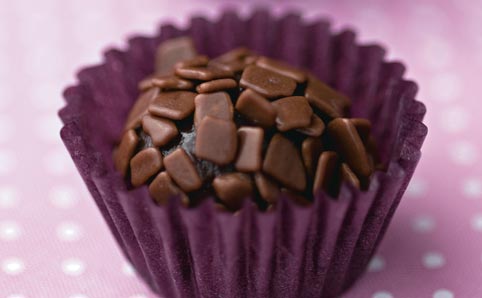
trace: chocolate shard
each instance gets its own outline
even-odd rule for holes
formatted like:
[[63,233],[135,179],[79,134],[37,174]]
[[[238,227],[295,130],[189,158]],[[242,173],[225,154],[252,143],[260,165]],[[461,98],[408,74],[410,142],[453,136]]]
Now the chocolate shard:
[[160,91],[159,88],[154,87],[142,92],[134,104],[129,113],[126,121],[125,130],[134,129],[138,127],[141,123],[142,118],[146,115],[148,115],[148,108],[149,106],[159,94]]
[[263,129],[255,127],[240,127],[237,133],[239,146],[237,158],[235,162],[235,166],[238,171],[245,172],[255,172],[261,170],[262,160],[262,148],[264,136],[264,132]]
[[360,181],[350,168],[346,163],[342,163],[341,168],[341,176],[343,180],[348,182],[354,186],[359,189],[361,185],[360,182]]
[[137,135],[134,130],[130,129],[125,132],[122,137],[119,145],[114,152],[114,156],[113,156],[115,168],[124,176],[126,176],[129,169],[130,160],[134,154],[138,143],[139,139]]
[[184,60],[183,60],[175,64],[174,69],[180,68],[191,67],[200,67],[208,65],[209,59],[207,56],[203,55],[199,55],[190,59]]
[[236,127],[234,123],[235,122],[218,119],[208,116],[201,121],[198,127],[195,148],[195,154],[198,158],[210,161],[218,165],[226,165],[230,163],[234,160],[236,155],[238,142],[237,139]]
[[139,152],[132,158],[130,162],[131,176],[131,182],[134,187],[138,187],[147,182],[148,179],[159,172],[162,168],[163,165],[161,152],[156,148],[147,148]]
[[281,192],[279,186],[273,181],[268,177],[260,172],[259,172],[254,175],[254,177],[255,183],[261,197],[263,199],[270,204],[276,204],[280,195]]
[[307,77],[306,73],[299,69],[291,66],[285,63],[271,59],[267,57],[261,57],[256,60],[256,65],[270,70],[290,78],[294,80],[298,83],[302,83],[306,81]]
[[165,91],[168,90],[172,91],[173,90],[188,90],[193,88],[194,84],[190,81],[181,79],[175,76],[171,75],[157,75],[146,78],[139,83],[139,90],[145,90],[153,87],[157,87]]
[[313,177],[315,173],[319,157],[323,150],[322,142],[319,138],[309,137],[302,142],[301,153],[304,165],[306,169],[308,176]]
[[364,145],[355,127],[349,119],[341,118],[336,118],[328,124],[328,132],[330,136],[334,141],[337,150],[355,174],[359,177],[368,177],[371,175],[372,171]]
[[226,92],[215,92],[217,93],[201,94],[197,95],[194,100],[195,108],[194,123],[197,128],[201,122],[204,118],[208,116],[219,119],[224,120],[232,120],[233,118],[234,109],[231,100],[229,96]]
[[311,105],[316,108],[322,113],[332,118],[341,117],[344,113],[345,109],[347,109],[351,104],[350,100],[345,96],[339,93],[328,86],[313,76],[311,75],[308,80],[307,86],[305,92],[305,96],[308,100]]
[[292,97],[287,97],[277,100],[271,103],[275,106],[277,113],[276,124],[279,131],[283,132],[294,129],[305,128],[310,126],[312,117],[313,111],[305,97],[299,96],[290,96]]
[[249,65],[244,70],[240,80],[240,86],[244,88],[250,88],[263,96],[269,98],[284,97],[291,96],[295,90],[296,86],[296,82],[292,79],[267,69],[254,65]]
[[174,91],[172,92],[164,92],[159,94],[148,107],[148,111],[152,114],[157,116],[166,118],[174,120],[181,120],[191,115],[194,111],[194,100],[196,93],[185,91]]
[[199,93],[209,93],[226,90],[232,89],[237,87],[237,82],[233,79],[227,78],[229,79],[219,79],[206,82],[205,82],[201,84],[196,87],[196,91]]
[[188,192],[193,191],[199,189],[202,185],[202,181],[191,159],[187,154],[182,148],[178,148],[164,158],[164,165],[168,174],[176,183],[183,191]]
[[242,92],[238,99],[236,103],[236,110],[240,113],[246,118],[255,124],[259,125],[263,127],[269,127],[274,126],[277,114],[275,107],[265,98],[257,93],[250,89],[246,89],[246,90]]
[[191,38],[185,37],[180,37],[164,41],[158,48],[156,54],[156,73],[161,75],[170,74],[175,64],[184,60],[191,59],[197,56],[197,52],[195,48],[194,44]]
[[371,131],[371,124],[370,120],[362,118],[350,118],[351,123],[354,125],[360,137],[364,144],[368,144],[367,143],[370,137]]
[[158,204],[162,205],[166,205],[171,197],[179,196],[185,205],[188,201],[187,195],[180,189],[176,186],[167,172],[160,172],[156,177],[149,186],[149,192],[150,194]]
[[230,211],[235,211],[241,208],[244,200],[253,194],[253,186],[250,178],[248,175],[240,173],[229,173],[227,174],[223,174],[215,178],[212,184],[216,194],[219,198]]
[[161,147],[167,144],[174,138],[179,134],[178,130],[175,124],[171,120],[156,117],[149,115],[145,115],[142,120],[142,127],[145,132],[151,137],[153,145],[157,147]]
[[297,131],[311,137],[317,137],[321,136],[325,129],[325,125],[323,121],[315,114],[312,114],[311,118],[311,122],[309,126],[303,128],[297,129]]
[[337,196],[339,185],[338,163],[339,159],[336,152],[330,151],[324,151],[320,156],[317,165],[316,173],[314,178],[313,187],[313,195],[316,196],[320,190],[322,190],[333,196]]
[[231,78],[235,75],[233,72],[223,69],[215,67],[210,66],[200,67],[191,66],[189,67],[184,67],[175,69],[175,74],[182,78],[187,79],[206,81],[217,79],[227,78]]
[[305,170],[299,152],[293,143],[279,133],[274,135],[269,144],[263,164],[263,172],[269,175],[287,187],[300,192],[305,190],[307,184]]

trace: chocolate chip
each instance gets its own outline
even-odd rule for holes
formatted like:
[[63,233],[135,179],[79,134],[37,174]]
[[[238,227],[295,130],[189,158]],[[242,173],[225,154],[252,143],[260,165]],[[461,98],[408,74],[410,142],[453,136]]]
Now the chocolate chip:
[[236,127],[233,122],[214,118],[207,116],[200,123],[198,127],[195,148],[195,154],[198,158],[210,161],[219,165],[226,165],[233,161],[236,155],[237,147],[237,138]]
[[256,65],[273,71],[290,78],[294,80],[298,83],[304,83],[307,79],[306,73],[299,69],[291,66],[287,64],[265,57],[261,57],[256,60]]
[[190,67],[199,67],[208,65],[209,59],[207,56],[203,55],[200,55],[193,58],[181,61],[177,63],[176,64],[174,67],[175,69],[179,68]]
[[156,73],[164,75],[172,73],[172,69],[176,63],[184,60],[193,58],[197,56],[197,53],[195,47],[191,38],[185,37],[180,37],[165,41],[158,47],[156,55]]
[[229,173],[227,174],[223,174],[219,176],[214,179],[212,184],[215,191],[220,200],[225,204],[227,208],[233,211],[237,210],[241,208],[244,200],[253,194],[253,188],[251,180],[249,176],[245,174],[239,173]]
[[371,129],[371,123],[368,119],[360,118],[351,118],[350,120],[355,127],[360,137],[364,144],[368,143],[367,142],[370,137]]
[[331,195],[337,188],[337,179],[338,157],[336,152],[330,151],[324,151],[320,156],[317,165],[316,173],[314,178],[313,189],[313,195],[317,195],[320,190],[323,190]]
[[278,130],[284,132],[292,129],[303,128],[310,126],[311,122],[311,118],[313,111],[305,97],[299,96],[294,96],[290,97],[286,97],[272,102],[276,109],[277,113],[276,123]]
[[222,55],[212,60],[216,60],[224,62],[238,60],[244,59],[246,57],[250,55],[252,55],[252,53],[248,48],[244,47],[239,47],[229,51]]
[[130,111],[126,121],[125,130],[137,128],[141,123],[142,118],[146,115],[148,115],[148,108],[149,106],[159,94],[160,91],[159,88],[152,88],[143,92],[136,101]]
[[238,99],[236,103],[236,110],[249,120],[255,124],[259,125],[263,127],[270,127],[275,124],[276,116],[276,110],[274,107],[267,99],[255,92],[250,89],[246,89],[246,90],[242,92]]
[[163,90],[188,90],[193,88],[194,84],[190,81],[181,79],[175,76],[171,75],[157,75],[155,76],[146,78],[139,83],[139,88],[142,90],[153,87],[157,87]]
[[275,134],[271,140],[268,147],[263,165],[263,171],[277,180],[287,187],[291,188],[298,191],[303,191],[306,187],[306,176],[302,161],[298,150],[292,142],[280,134]]
[[323,150],[322,142],[319,138],[309,137],[302,142],[301,151],[303,162],[307,172],[310,177],[314,176],[318,160],[319,157]]
[[372,172],[365,148],[355,127],[349,119],[341,118],[336,118],[328,124],[328,132],[331,138],[335,141],[335,145],[343,158],[355,174],[359,177],[369,177]]
[[131,176],[131,182],[134,187],[138,187],[145,183],[151,177],[157,173],[161,170],[163,165],[162,160],[162,156],[159,150],[151,147],[143,150],[138,153],[132,158],[130,162]]
[[275,204],[278,200],[280,194],[280,190],[278,185],[273,181],[265,175],[261,173],[256,173],[254,176],[255,183],[260,195],[264,200],[270,204]]
[[262,148],[264,136],[264,130],[260,128],[252,127],[241,127],[237,132],[239,145],[238,154],[235,164],[236,170],[243,172],[255,172],[261,170],[262,158]]
[[343,180],[348,182],[354,186],[359,189],[360,187],[360,181],[350,168],[346,163],[342,163],[341,168],[341,176]]
[[193,113],[194,109],[194,100],[196,93],[185,91],[175,91],[171,92],[164,92],[159,94],[150,105],[148,109],[151,114],[158,116],[163,117],[174,120],[181,120],[187,117]]
[[145,115],[142,120],[142,127],[145,132],[151,137],[153,145],[157,147],[161,147],[169,143],[172,139],[178,135],[178,130],[176,126],[173,122],[169,120],[151,116],[152,115]]
[[149,193],[159,205],[164,205],[168,203],[169,198],[176,196],[180,196],[181,200],[186,201],[188,200],[186,194],[179,189],[173,182],[171,178],[167,172],[160,172],[156,177],[149,186]]
[[227,78],[231,78],[235,75],[233,72],[219,68],[211,66],[205,67],[187,67],[177,68],[175,71],[176,75],[186,79],[191,79],[196,80],[207,81],[217,79]]
[[126,176],[129,168],[129,164],[130,160],[134,154],[138,143],[139,139],[137,135],[134,130],[130,129],[125,132],[122,137],[119,145],[114,152],[114,164],[116,169],[124,176]]
[[305,91],[305,95],[311,105],[312,105],[318,109],[323,113],[333,118],[341,117],[343,114],[345,109],[350,106],[350,102],[347,97],[337,92],[331,88],[327,85],[317,79],[313,76],[309,76],[308,83]]
[[302,133],[308,136],[317,137],[321,136],[325,128],[325,125],[323,121],[315,114],[313,114],[311,118],[311,122],[310,125],[304,128],[297,129],[297,131]]
[[296,82],[292,79],[267,69],[254,65],[249,65],[244,70],[240,80],[240,86],[246,88],[250,88],[262,95],[268,98],[274,98],[278,97],[291,96],[296,88]]
[[210,61],[210,65],[229,71],[233,72],[237,72],[241,71],[245,68],[248,63],[245,61],[247,56],[252,53],[246,48],[237,48],[226,53]]
[[197,128],[202,120],[207,116],[219,119],[226,120],[232,120],[234,111],[233,106],[231,100],[229,96],[226,92],[215,92],[217,93],[201,94],[197,95],[194,100],[195,106],[195,110],[194,123]]
[[196,87],[196,91],[199,93],[210,93],[218,91],[226,90],[235,88],[237,87],[237,83],[235,80],[231,79],[219,79],[210,81],[201,84]]
[[181,148],[178,148],[164,158],[164,165],[168,173],[176,183],[183,191],[188,192],[193,191],[198,189],[202,186],[202,182],[200,177],[192,161],[185,151]]

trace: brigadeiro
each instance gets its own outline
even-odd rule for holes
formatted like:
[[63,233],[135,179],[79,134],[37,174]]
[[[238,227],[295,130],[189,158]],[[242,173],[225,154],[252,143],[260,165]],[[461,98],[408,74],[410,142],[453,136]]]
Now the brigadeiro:
[[187,30],[164,24],[157,36],[131,38],[125,51],[113,49],[106,52],[104,64],[82,70],[78,75],[79,83],[65,91],[66,107],[59,112],[64,125],[61,135],[94,199],[124,254],[153,291],[164,297],[335,297],[352,285],[364,270],[382,238],[420,158],[420,149],[427,131],[422,122],[425,106],[414,99],[417,89],[415,83],[403,79],[404,65],[384,60],[384,49],[376,45],[358,45],[352,31],[332,33],[326,21],[305,22],[298,14],[276,18],[266,11],[257,11],[245,20],[228,11],[215,21],[194,16]]

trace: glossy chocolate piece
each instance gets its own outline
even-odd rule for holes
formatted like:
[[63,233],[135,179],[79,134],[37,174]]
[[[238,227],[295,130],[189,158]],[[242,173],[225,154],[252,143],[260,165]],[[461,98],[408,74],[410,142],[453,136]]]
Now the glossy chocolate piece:
[[178,130],[174,122],[170,120],[152,116],[150,115],[145,115],[142,120],[142,128],[151,138],[154,146],[161,147],[167,144],[174,138],[179,134]]
[[310,127],[313,111],[305,97],[299,96],[293,96],[291,97],[286,97],[272,102],[277,112],[276,125],[279,131],[283,132],[294,129]]
[[259,172],[254,175],[254,177],[255,183],[259,193],[262,198],[263,199],[270,204],[276,204],[279,198],[280,192],[281,192],[279,186],[267,176]]
[[215,92],[217,93],[201,94],[197,95],[194,100],[195,106],[194,124],[197,128],[200,123],[204,118],[208,116],[219,119],[231,121],[233,118],[234,109],[231,100],[230,96],[225,92]]
[[248,175],[240,173],[229,173],[227,174],[223,174],[219,176],[214,179],[212,184],[216,194],[219,198],[230,211],[235,211],[241,208],[244,200],[253,194],[253,186],[250,178]]
[[197,129],[197,133],[195,149],[195,154],[198,158],[210,161],[218,165],[226,165],[234,161],[237,150],[237,143],[238,145],[236,127],[234,122],[214,118],[207,116],[202,120]]
[[337,149],[346,162],[358,177],[368,177],[371,175],[372,171],[364,145],[355,127],[349,119],[341,118],[336,118],[328,124],[328,132],[330,137],[334,139]]
[[338,184],[338,162],[339,158],[336,152],[330,151],[324,151],[320,156],[317,165],[316,173],[314,178],[313,185],[313,195],[315,195],[321,190],[323,190],[332,195],[334,191],[336,192],[338,187],[337,182]]
[[243,70],[246,66],[255,62],[255,59],[250,59],[252,54],[247,48],[237,48],[226,53],[210,61],[210,65],[229,71],[233,72],[239,72]]
[[359,189],[361,185],[360,182],[360,180],[358,178],[348,165],[349,164],[343,163],[342,162],[341,169],[341,176],[343,180],[348,182],[352,185]]
[[254,65],[249,65],[244,70],[240,80],[240,86],[244,88],[249,88],[257,92],[267,98],[285,97],[293,95],[296,87],[296,82],[290,78],[279,74],[279,73]]
[[264,131],[262,128],[254,127],[240,127],[237,132],[239,145],[238,151],[237,158],[235,162],[235,166],[238,171],[245,172],[256,172],[261,169],[262,161],[262,148],[264,137]]
[[188,192],[193,191],[199,189],[202,185],[202,181],[196,169],[192,160],[182,148],[179,148],[174,151],[168,155],[164,158],[164,165],[168,174],[183,191]]
[[190,81],[182,79],[172,75],[156,75],[142,80],[139,84],[139,89],[143,91],[153,87],[157,87],[165,91],[168,90],[188,90],[193,88],[194,84]]
[[206,82],[205,82],[201,84],[196,87],[196,91],[199,93],[210,93],[219,91],[232,89],[237,87],[237,82],[233,79],[228,79],[230,78],[226,79],[219,79]]
[[134,187],[138,187],[147,182],[148,179],[156,174],[161,170],[163,165],[161,152],[156,148],[147,148],[137,153],[130,161],[131,177],[131,182]]
[[290,78],[294,80],[298,83],[302,83],[306,81],[307,77],[306,73],[301,70],[284,63],[265,57],[261,57],[256,60],[256,65],[278,73],[282,75]]
[[263,164],[263,171],[274,178],[285,186],[298,191],[303,191],[306,187],[306,175],[302,160],[298,150],[292,142],[280,134],[275,134],[269,144]]
[[308,136],[315,137],[320,137],[324,131],[325,129],[325,125],[323,121],[315,114],[312,114],[311,119],[309,126],[302,128],[297,129],[297,131],[302,133]]
[[114,152],[114,166],[122,175],[126,176],[129,169],[130,160],[135,153],[135,150],[139,141],[138,137],[134,130],[130,129],[125,132],[122,137],[120,143]]
[[320,138],[308,137],[302,142],[301,151],[302,158],[307,174],[312,177],[314,176],[316,170],[318,159],[323,150],[322,142],[321,142]]
[[175,64],[182,61],[193,58],[197,56],[197,52],[194,46],[192,39],[185,37],[178,37],[180,38],[171,39],[162,43],[158,48],[156,54],[156,73],[161,75],[170,74]]
[[371,131],[371,123],[368,119],[360,118],[351,118],[350,121],[355,127],[360,137],[364,144],[368,144],[367,143],[370,137]]
[[312,76],[309,77],[307,85],[305,92],[305,96],[311,104],[322,112],[330,117],[334,118],[341,117],[344,113],[345,109],[350,106],[350,101],[343,95],[334,90],[319,80]]
[[201,67],[192,66],[188,67],[184,67],[175,69],[175,74],[182,78],[187,79],[206,81],[217,79],[228,78],[232,78],[234,75],[234,73],[230,71],[216,67],[209,67],[211,66]]
[[141,123],[142,118],[146,115],[148,115],[148,108],[149,106],[159,94],[160,92],[159,88],[151,88],[141,93],[141,94],[137,100],[134,104],[128,116],[126,121],[125,130],[137,128]]
[[167,204],[169,199],[172,197],[179,196],[183,201],[187,201],[187,196],[180,188],[176,186],[167,172],[160,172],[156,177],[149,186],[149,192],[156,202],[161,205]]
[[148,111],[152,114],[161,117],[163,117],[174,120],[181,120],[191,115],[194,111],[194,100],[196,93],[185,91],[174,91],[172,92],[164,92],[159,94],[149,106]]
[[254,124],[259,125],[263,127],[270,127],[275,124],[276,118],[277,113],[275,108],[267,99],[255,92],[250,89],[246,89],[246,90],[242,92],[238,99],[236,103],[236,110],[243,115],[246,119],[250,120]]
[[180,68],[191,67],[198,67],[207,66],[209,59],[207,56],[203,55],[199,55],[194,57],[193,58],[181,61],[175,64],[174,69]]

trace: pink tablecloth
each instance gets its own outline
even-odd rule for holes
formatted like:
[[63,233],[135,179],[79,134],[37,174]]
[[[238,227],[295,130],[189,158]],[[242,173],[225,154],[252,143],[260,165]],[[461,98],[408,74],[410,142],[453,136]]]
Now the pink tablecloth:
[[[58,136],[60,125],[55,113],[62,106],[61,91],[65,84],[72,83],[77,66],[99,62],[101,49],[109,45],[120,46],[128,33],[153,33],[159,20],[165,18],[182,22],[185,16],[193,12],[201,12],[213,16],[217,7],[227,2],[212,1],[157,0],[120,1],[114,0],[52,0],[32,1],[2,0],[0,4],[0,298],[129,298],[154,297],[136,276],[122,257],[77,173]],[[405,61],[409,67],[408,77],[416,80],[421,86],[419,97],[427,104],[430,133],[423,150],[424,157],[383,243],[364,277],[344,298],[409,298],[413,297],[454,298],[482,298],[482,117],[481,79],[482,57],[482,4],[479,0],[398,2],[380,1],[312,1],[294,4],[287,1],[271,2],[271,7],[281,11],[297,6],[310,18],[327,14],[335,21],[335,29],[347,25],[358,28],[364,41],[380,41],[389,46],[389,56]],[[231,4],[247,12],[254,3]]]

